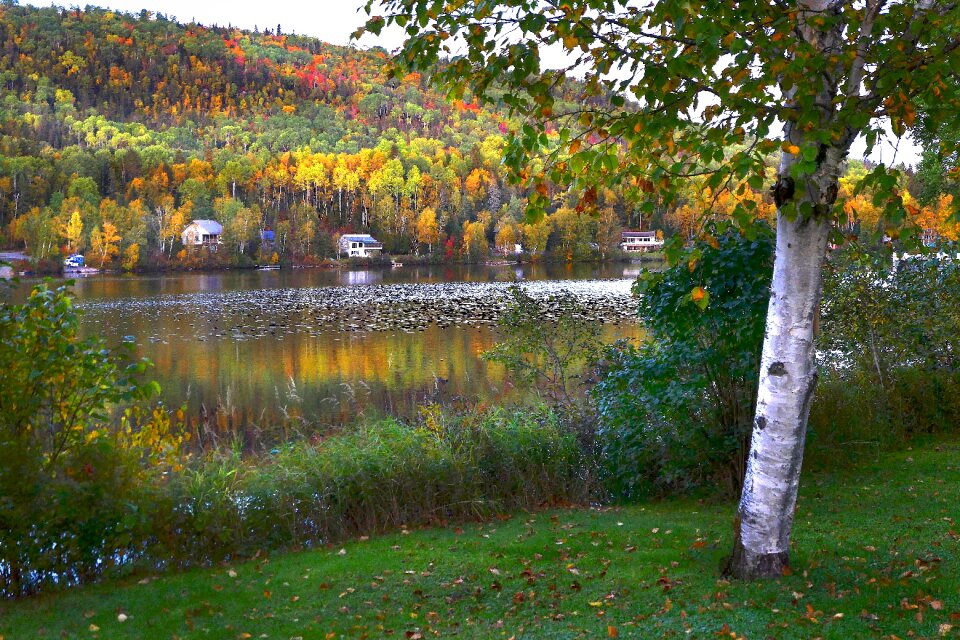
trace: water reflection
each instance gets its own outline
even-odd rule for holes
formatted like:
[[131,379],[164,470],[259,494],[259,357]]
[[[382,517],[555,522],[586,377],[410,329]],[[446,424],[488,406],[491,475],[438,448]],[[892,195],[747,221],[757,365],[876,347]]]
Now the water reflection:
[[[231,417],[222,430],[249,424],[267,425],[299,417],[324,424],[344,424],[372,411],[408,415],[424,402],[508,400],[514,392],[502,368],[479,357],[496,342],[494,330],[490,326],[432,325],[410,332],[396,330],[350,333],[319,325],[304,329],[303,320],[290,309],[312,295],[307,289],[330,287],[375,287],[374,291],[395,292],[399,284],[462,282],[470,283],[633,278],[635,265],[578,265],[534,266],[414,266],[392,269],[345,270],[297,269],[274,271],[237,271],[136,276],[109,275],[81,280],[74,286],[81,308],[87,308],[82,324],[88,333],[97,333],[116,343],[126,334],[136,337],[138,353],[155,362],[154,376],[163,387],[165,400],[172,405],[187,404],[191,417],[210,416],[217,412]],[[227,318],[251,317],[256,301],[268,298],[294,302],[257,308],[258,333],[240,335]],[[636,325],[604,326],[604,339],[640,336]]]

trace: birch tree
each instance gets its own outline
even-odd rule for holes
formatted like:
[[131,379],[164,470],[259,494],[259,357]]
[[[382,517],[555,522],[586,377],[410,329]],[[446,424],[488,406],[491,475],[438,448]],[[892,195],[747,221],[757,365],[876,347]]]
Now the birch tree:
[[[386,25],[400,26],[408,36],[398,55],[399,68],[429,72],[440,65],[433,78],[457,98],[468,88],[481,100],[502,99],[522,121],[505,149],[505,162],[529,189],[532,212],[548,204],[551,184],[567,186],[589,204],[598,185],[618,186],[652,213],[654,197],[668,203],[684,180],[700,175],[712,191],[764,186],[763,155],[781,150],[777,179],[770,187],[777,206],[777,244],[752,441],[728,574],[746,579],[780,575],[789,564],[789,547],[809,410],[816,384],[814,344],[826,246],[841,208],[837,202],[838,180],[854,140],[862,136],[870,150],[889,132],[898,137],[915,125],[917,103],[933,110],[932,122],[958,110],[960,8],[955,3],[924,0],[771,0],[746,3],[669,0],[368,0],[366,30],[377,34]],[[915,232],[897,189],[897,172],[882,164],[864,176],[857,189],[870,188],[884,213],[886,233],[895,238]],[[576,104],[558,102],[556,88],[572,83],[567,73],[581,77]],[[736,205],[733,218],[746,229],[753,217],[746,202]],[[566,54],[558,68],[546,68],[543,52],[558,49]]]

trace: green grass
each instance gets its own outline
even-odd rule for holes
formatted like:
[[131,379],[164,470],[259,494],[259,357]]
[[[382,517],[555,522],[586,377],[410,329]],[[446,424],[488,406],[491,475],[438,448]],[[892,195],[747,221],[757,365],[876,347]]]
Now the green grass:
[[559,510],[455,528],[407,531],[334,547],[258,559],[242,564],[98,585],[5,605],[0,610],[0,635],[6,640],[25,638],[273,638],[572,638],[639,637],[746,638],[960,637],[960,522],[960,444],[954,441],[881,457],[877,462],[806,476],[796,514],[792,575],[758,584],[730,583],[720,579],[718,568],[731,543],[732,505],[681,499],[624,508]]

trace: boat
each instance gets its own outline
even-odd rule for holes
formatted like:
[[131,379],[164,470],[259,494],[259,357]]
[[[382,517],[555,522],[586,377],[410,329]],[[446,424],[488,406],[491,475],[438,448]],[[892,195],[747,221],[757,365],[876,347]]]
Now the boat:
[[69,256],[64,260],[63,267],[63,271],[64,275],[76,276],[77,275],[91,275],[99,273],[101,271],[95,268],[86,266],[84,256],[79,254],[74,254]]
[[85,259],[83,255],[77,254],[72,254],[65,259],[63,265],[64,269],[76,269],[85,267]]
[[256,268],[259,270],[278,270],[281,268],[279,264],[275,264],[273,265],[261,265]]

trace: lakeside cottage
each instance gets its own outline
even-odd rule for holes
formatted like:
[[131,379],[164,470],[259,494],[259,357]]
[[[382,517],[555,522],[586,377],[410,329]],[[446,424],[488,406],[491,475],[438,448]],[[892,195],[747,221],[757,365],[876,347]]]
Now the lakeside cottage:
[[223,228],[221,224],[213,220],[193,220],[190,224],[185,227],[182,233],[182,242],[185,247],[207,247],[212,250],[216,250],[217,246],[222,243],[221,236],[223,232]]
[[653,231],[623,231],[621,237],[621,249],[626,252],[646,252],[661,249],[664,244],[663,240],[657,238],[657,232]]
[[384,246],[372,236],[368,234],[345,234],[340,237],[338,245],[338,253],[350,257],[374,257],[380,255]]

